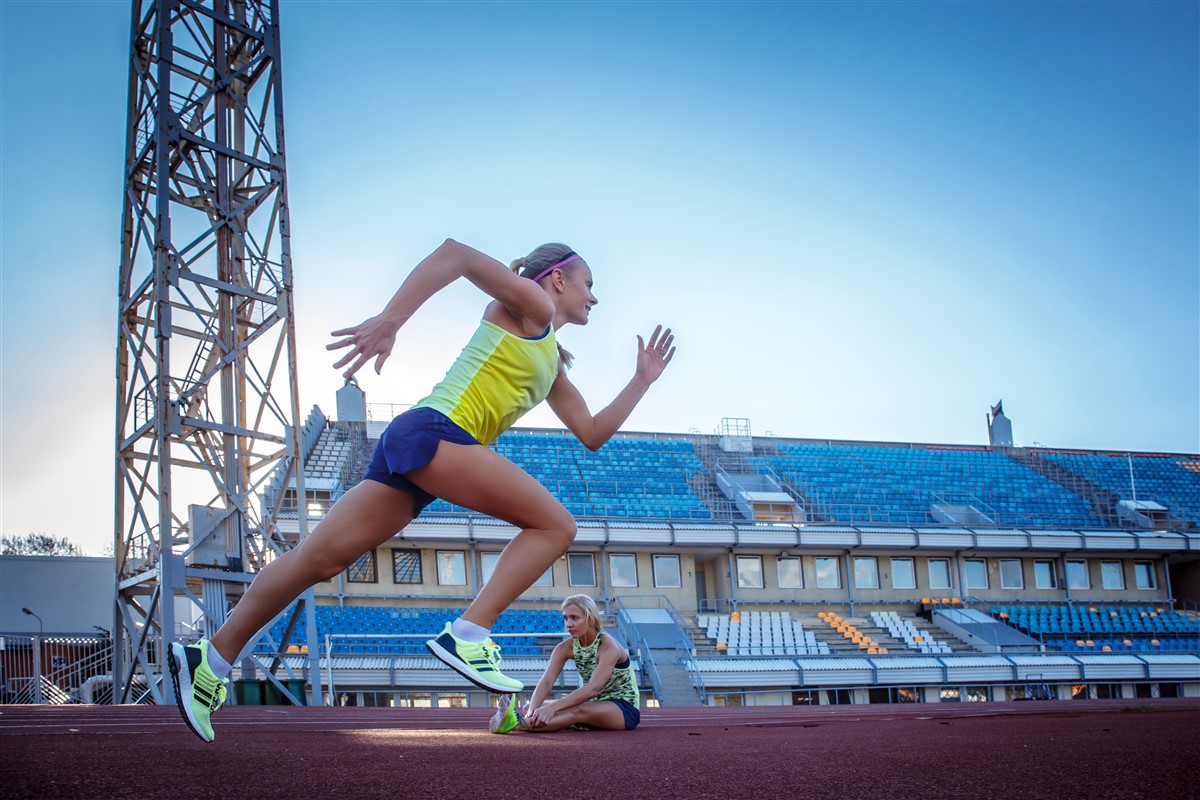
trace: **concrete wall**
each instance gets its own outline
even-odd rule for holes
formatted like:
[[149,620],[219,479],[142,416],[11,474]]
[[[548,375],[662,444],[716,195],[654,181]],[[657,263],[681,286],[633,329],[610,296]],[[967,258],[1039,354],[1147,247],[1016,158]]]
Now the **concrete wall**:
[[0,631],[11,633],[39,633],[38,619],[22,613],[22,607],[28,607],[42,619],[46,634],[73,633],[94,633],[93,625],[112,629],[114,611],[115,569],[113,557],[0,556]]

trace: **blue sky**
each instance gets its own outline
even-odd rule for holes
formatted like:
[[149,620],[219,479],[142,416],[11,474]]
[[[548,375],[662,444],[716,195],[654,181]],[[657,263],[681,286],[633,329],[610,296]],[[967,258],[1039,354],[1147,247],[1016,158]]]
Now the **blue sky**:
[[[678,332],[678,357],[625,426],[631,430],[712,432],[723,416],[750,418],[754,433],[793,437],[982,444],[987,407],[1002,397],[1019,445],[1195,452],[1200,448],[1200,25],[1196,3],[422,3],[285,1],[281,9],[285,107],[303,405],[328,409],[341,382],[324,347],[328,332],[376,313],[411,267],[448,235],[508,261],[544,241],[565,241],[590,260],[600,302],[588,327],[565,330],[560,337],[579,359],[572,376],[595,410],[607,403],[632,373],[635,336],[664,321]],[[0,174],[3,534],[39,531],[70,537],[97,553],[112,537],[115,316],[128,67],[129,3],[0,0]],[[370,402],[411,403],[425,394],[468,337],[485,299],[465,284],[436,297],[403,331],[383,375],[361,379]],[[547,409],[537,409],[525,424],[556,425]]]

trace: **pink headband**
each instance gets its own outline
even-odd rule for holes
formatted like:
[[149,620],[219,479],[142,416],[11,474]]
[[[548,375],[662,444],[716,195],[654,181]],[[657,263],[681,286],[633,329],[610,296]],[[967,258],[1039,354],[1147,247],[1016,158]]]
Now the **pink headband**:
[[532,279],[535,282],[539,281],[555,269],[572,262],[580,259],[581,257],[577,254],[572,253],[568,257],[557,263],[549,267]]

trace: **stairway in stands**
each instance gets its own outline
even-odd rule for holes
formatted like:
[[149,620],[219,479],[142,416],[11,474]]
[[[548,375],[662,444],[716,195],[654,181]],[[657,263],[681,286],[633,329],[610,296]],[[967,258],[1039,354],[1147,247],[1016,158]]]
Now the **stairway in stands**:
[[1121,498],[1056,463],[1038,456],[1031,451],[1023,448],[1003,448],[1004,452],[1015,461],[1045,477],[1086,501],[1091,507],[1092,513],[1106,524],[1115,527],[1122,526],[1115,507]]
[[692,682],[691,675],[685,666],[674,662],[674,651],[652,651],[661,684],[660,705],[667,707],[692,707],[702,705]]
[[[717,485],[715,476],[720,469],[732,475],[744,474],[751,475],[762,474],[747,459],[744,453],[723,450],[719,444],[719,438],[708,436],[696,436],[692,438],[693,449],[706,471],[689,476],[688,486],[712,512],[714,519],[739,521],[746,519],[734,502],[725,495]],[[780,490],[789,493],[802,508],[809,509],[812,505],[808,498],[794,486],[780,481]],[[766,445],[756,444],[765,448],[764,455],[778,455],[777,446],[772,443]]]
[[[828,644],[831,653],[844,656],[867,655],[865,651],[813,613],[809,615],[793,614],[807,630],[812,630],[817,639]],[[886,630],[875,625],[868,616],[851,616],[847,609],[838,610],[834,607],[835,612],[860,632],[888,650],[888,655],[915,653],[905,642],[890,635]],[[950,647],[953,652],[974,652],[974,648],[946,631],[930,625],[926,619],[905,613],[904,618],[911,622],[927,641],[935,640]]]
[[[728,454],[721,450],[712,437],[696,436],[692,438],[694,451],[704,467],[704,471],[688,476],[688,486],[711,511],[714,519],[723,520],[743,520],[743,516],[734,503],[720,490],[715,481],[718,459],[728,469],[724,462],[725,457],[738,454]],[[745,470],[752,471],[749,466],[745,463]]]
[[359,423],[337,423],[339,441],[350,441],[351,447],[347,465],[344,472],[344,484],[347,489],[351,488],[362,480],[368,467],[374,451],[373,443],[368,440],[365,427]]

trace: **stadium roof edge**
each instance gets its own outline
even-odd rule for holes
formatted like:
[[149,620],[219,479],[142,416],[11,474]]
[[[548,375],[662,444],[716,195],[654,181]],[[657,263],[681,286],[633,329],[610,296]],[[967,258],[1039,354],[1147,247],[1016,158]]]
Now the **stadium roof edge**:
[[[785,436],[773,435],[752,435],[750,439],[799,444],[838,446],[871,446],[897,448],[920,448],[991,451],[1020,450],[1035,452],[1114,456],[1182,457],[1200,459],[1200,453],[1191,453],[1180,451],[1151,451],[1127,449],[1102,449],[1048,446],[1039,444],[1024,446],[996,447],[983,443],[973,443],[865,440],[839,439],[815,437]],[[619,430],[616,435],[632,438],[658,439],[665,438],[693,440],[697,438],[712,439],[721,438],[723,434],[679,431],[641,431]],[[571,435],[565,427],[540,427],[514,426],[508,430],[515,433],[557,435]]]

